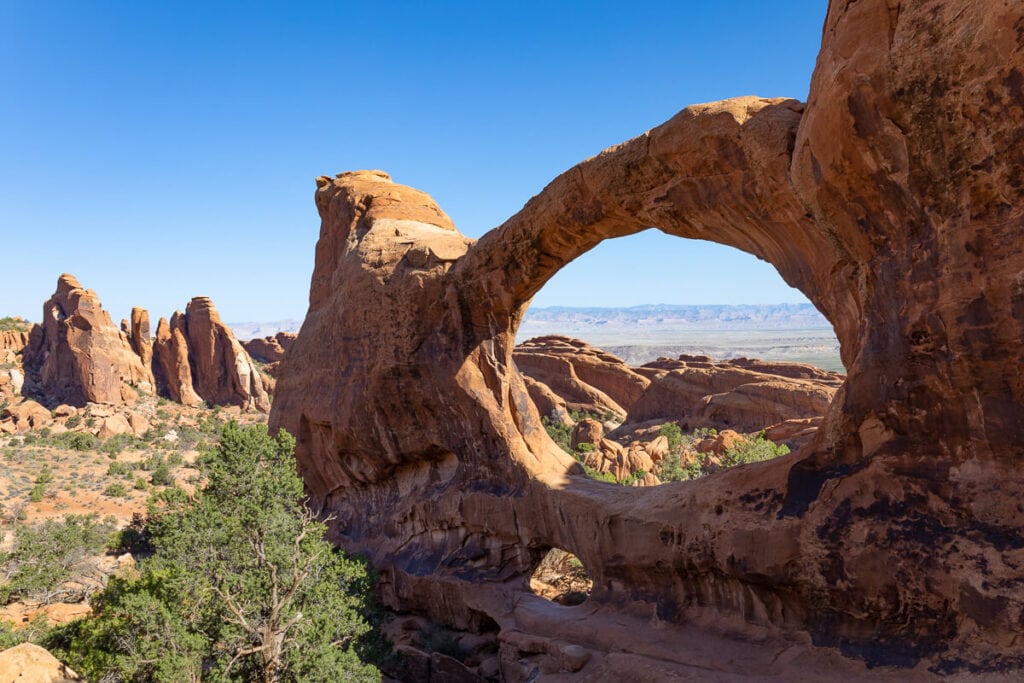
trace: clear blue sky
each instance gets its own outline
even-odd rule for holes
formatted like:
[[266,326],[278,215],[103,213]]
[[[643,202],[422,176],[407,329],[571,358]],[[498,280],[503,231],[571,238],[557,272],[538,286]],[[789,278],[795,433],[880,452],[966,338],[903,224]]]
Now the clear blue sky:
[[[319,222],[312,200],[316,175],[374,167],[433,195],[465,234],[477,237],[504,220],[556,175],[586,157],[655,126],[689,104],[748,94],[805,98],[818,47],[827,0],[704,2],[275,2],[39,2],[0,0],[0,231],[3,268],[0,313],[37,319],[61,272],[71,272],[97,293],[117,321],[134,305],[147,306],[155,322],[197,295],[211,295],[226,321],[267,321],[304,316]],[[734,250],[647,233],[606,243],[563,270],[535,299],[535,305],[627,305],[645,303],[768,303],[805,300],[784,284],[771,267]]]

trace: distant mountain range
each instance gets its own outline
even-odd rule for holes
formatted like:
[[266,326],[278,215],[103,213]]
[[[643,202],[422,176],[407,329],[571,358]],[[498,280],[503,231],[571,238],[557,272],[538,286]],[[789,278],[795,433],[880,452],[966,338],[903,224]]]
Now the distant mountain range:
[[[632,364],[640,364],[661,356],[673,357],[681,353],[707,354],[719,359],[741,356],[809,362],[823,368],[842,371],[837,342],[830,323],[810,304],[692,305],[655,304],[629,307],[535,307],[529,308],[517,334],[517,342],[542,335],[557,334],[580,338],[615,354]],[[303,322],[297,318],[271,322],[229,323],[239,340],[271,336],[281,331],[297,333]]]
[[553,325],[570,325],[574,327],[610,328],[614,327],[707,330],[824,329],[831,329],[831,325],[810,303],[804,304],[697,305],[681,305],[659,304],[617,308],[591,307],[561,307],[529,308],[522,327],[547,327]]
[[[726,331],[784,329],[831,329],[831,324],[810,304],[689,305],[651,304],[628,307],[530,307],[521,326],[520,338],[525,333],[534,336],[547,333],[538,330],[550,328],[581,329],[609,330],[618,328],[645,329],[651,331],[710,330]],[[273,335],[280,331],[297,333],[302,323],[302,319],[287,319],[278,321],[229,323],[236,336],[243,340]]]
[[280,332],[298,333],[303,321],[299,319],[288,319],[274,322],[255,322],[227,323],[237,338],[243,341],[275,335]]

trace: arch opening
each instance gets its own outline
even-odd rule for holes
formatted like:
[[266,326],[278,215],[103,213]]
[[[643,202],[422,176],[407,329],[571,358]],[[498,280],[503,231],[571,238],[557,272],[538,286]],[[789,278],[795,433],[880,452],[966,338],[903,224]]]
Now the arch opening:
[[529,582],[532,593],[564,606],[574,606],[582,604],[587,600],[593,590],[593,582],[582,562],[577,556],[563,549],[553,547],[544,554],[531,575]]
[[[513,356],[550,438],[578,461],[583,472],[601,481],[638,486],[698,478],[731,466],[771,459],[810,444],[845,378],[836,334],[830,322],[797,290],[786,284],[774,267],[739,249],[650,230],[622,238],[606,239],[594,249],[574,259],[542,285],[519,324]],[[707,274],[719,270],[724,281],[733,270],[755,271],[741,284],[718,289]],[[622,289],[622,297],[609,304],[609,293]],[[634,287],[638,272],[644,275],[642,284]],[[728,303],[714,303],[719,291]],[[676,298],[681,304],[657,303]]]

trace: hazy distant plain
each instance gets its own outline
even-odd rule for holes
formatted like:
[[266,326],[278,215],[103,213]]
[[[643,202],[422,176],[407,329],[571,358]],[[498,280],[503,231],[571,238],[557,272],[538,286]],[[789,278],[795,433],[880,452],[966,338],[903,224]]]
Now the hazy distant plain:
[[[661,357],[676,357],[681,354],[706,355],[718,360],[742,357],[810,363],[823,369],[844,372],[839,353],[839,345],[829,322],[811,304],[775,304],[771,305],[711,305],[697,306],[651,305],[621,308],[550,307],[529,309],[516,337],[517,343],[539,336],[555,334],[578,338],[616,355],[631,365],[640,365]],[[298,332],[302,321],[292,320],[258,323],[231,323],[237,337],[243,340],[271,335],[279,331]]]
[[675,357],[681,354],[706,355],[718,360],[742,357],[810,363],[823,369],[845,372],[840,358],[838,341],[828,321],[809,304],[780,304],[775,305],[723,306],[642,306],[627,308],[552,308],[530,309],[517,334],[517,343],[542,335],[557,334],[578,338],[618,356],[631,365],[639,365],[663,357]]

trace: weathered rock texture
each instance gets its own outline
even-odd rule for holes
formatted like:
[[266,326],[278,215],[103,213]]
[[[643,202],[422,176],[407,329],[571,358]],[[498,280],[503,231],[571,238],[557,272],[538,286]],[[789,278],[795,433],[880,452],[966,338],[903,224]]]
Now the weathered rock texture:
[[531,339],[515,347],[513,358],[519,370],[524,374],[545,385],[565,401],[569,408],[602,415],[609,411],[623,417],[648,387],[650,381],[635,372],[620,359],[580,340],[561,336],[552,335]]
[[244,409],[269,410],[270,402],[262,377],[249,355],[235,337],[229,327],[222,322],[211,300],[206,297],[195,297],[187,305],[185,313],[175,312],[170,321],[162,318],[158,324],[154,346],[154,367],[158,385],[173,400],[188,405],[199,405],[205,402],[217,405],[236,405]]
[[[746,433],[758,431],[789,419],[820,417],[827,412],[834,396],[840,376],[795,363],[765,363],[747,361],[741,365],[732,362],[690,361],[661,359],[647,366],[657,368],[657,372],[647,374],[651,385],[630,408],[625,426],[654,420],[675,421],[686,431],[699,427],[727,428]],[[810,376],[816,379],[790,379],[794,376]]]
[[64,274],[58,280],[56,292],[43,306],[43,319],[41,325],[33,328],[29,345],[24,352],[25,367],[36,379],[45,398],[54,404],[65,403],[82,406],[87,402],[118,404],[134,401],[136,390],[146,393],[153,393],[152,374],[133,350],[126,335],[117,328],[93,291],[84,289],[72,275]]
[[[1024,5],[1014,2],[861,0],[830,3],[809,102],[745,98],[687,108],[662,126],[569,169],[501,227],[471,244],[426,195],[371,171],[318,179],[316,200],[322,221],[307,317],[283,371],[270,422],[298,435],[297,453],[311,493],[337,516],[338,539],[368,554],[381,571],[387,603],[462,627],[498,627],[508,680],[526,679],[532,662],[556,672],[573,646],[611,655],[591,658],[579,675],[666,679],[665,669],[701,660],[700,647],[679,647],[690,621],[749,636],[742,665],[768,680],[800,658],[807,673],[814,655],[764,657],[749,641],[800,632],[872,664],[920,667],[912,673],[1017,669],[1024,665],[1024,505],[1024,374],[1024,245],[1019,241],[1024,218]],[[834,325],[849,374],[813,442],[797,454],[682,483],[630,490],[587,480],[547,437],[512,359],[514,332],[531,297],[560,267],[605,239],[634,233],[652,224],[668,233],[730,244],[772,263],[787,282],[803,291]],[[528,594],[527,576],[551,546],[578,555],[595,582],[587,614],[545,608]],[[843,660],[826,667],[831,677],[868,677]]]
[[185,405],[196,406],[203,404],[203,400],[196,392],[194,388],[184,317],[180,311],[176,311],[169,322],[163,317],[158,322],[154,344],[153,368],[159,392],[166,395],[172,400]]
[[63,664],[44,648],[31,643],[24,643],[0,652],[0,681],[32,683],[57,683],[82,680],[75,672]]
[[243,342],[242,345],[252,358],[264,363],[275,363],[282,360],[287,350],[295,340],[296,335],[284,332],[280,332],[273,336],[262,337]]

